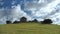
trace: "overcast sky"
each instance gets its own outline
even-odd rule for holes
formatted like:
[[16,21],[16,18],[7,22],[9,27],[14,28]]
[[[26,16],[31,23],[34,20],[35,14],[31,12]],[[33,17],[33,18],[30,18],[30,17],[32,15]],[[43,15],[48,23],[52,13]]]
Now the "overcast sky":
[[29,20],[38,19],[36,20],[41,21],[48,18],[53,20],[53,24],[60,24],[60,0],[0,0],[0,24],[5,24],[6,19],[7,20],[11,20],[12,22],[16,20],[20,20],[18,19],[24,16]]

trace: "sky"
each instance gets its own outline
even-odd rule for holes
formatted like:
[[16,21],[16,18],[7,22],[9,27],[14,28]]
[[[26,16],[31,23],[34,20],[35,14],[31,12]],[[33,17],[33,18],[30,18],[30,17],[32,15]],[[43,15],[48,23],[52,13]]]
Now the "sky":
[[37,19],[39,21],[43,21],[45,19],[51,19],[53,22],[53,24],[57,24],[60,25],[60,0],[0,0],[0,24],[7,24],[5,23],[7,19],[8,20],[12,21],[12,22],[16,20],[20,20],[20,18],[24,16],[25,17],[26,17],[28,22],[30,20]]

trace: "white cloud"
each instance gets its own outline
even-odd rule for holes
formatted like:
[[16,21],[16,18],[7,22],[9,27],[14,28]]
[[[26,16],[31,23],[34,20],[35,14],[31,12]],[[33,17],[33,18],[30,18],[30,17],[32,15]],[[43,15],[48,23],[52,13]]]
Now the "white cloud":
[[39,0],[38,4],[39,3],[44,3],[48,1],[46,0]]
[[21,11],[21,6],[19,4],[16,6],[12,7],[12,9],[10,9],[4,8],[0,9],[0,22],[2,22],[2,24],[5,23],[6,20],[11,20],[12,22],[16,20],[20,20],[20,18],[24,16],[25,17],[29,20],[32,20],[32,18],[26,14],[22,9]]
[[16,4],[15,3],[15,1],[12,1],[12,5]]
[[3,8],[1,8],[0,11],[0,24],[5,24],[5,22],[7,19],[6,20],[6,15],[4,11],[7,11]]
[[[39,0],[39,2],[36,2],[36,1],[29,3],[31,2],[26,2],[25,5],[25,10],[31,11],[32,12],[31,15],[27,15],[27,13],[25,13],[22,9],[21,11],[21,7],[20,4],[19,4],[12,6],[12,9],[10,9],[4,8],[0,9],[0,21],[4,21],[4,23],[7,19],[8,17],[8,20],[12,20],[13,21],[18,20],[22,17],[24,16],[29,20],[33,20],[34,18],[32,17],[41,17],[39,18],[35,18],[39,21],[42,21],[44,19],[49,18],[53,20],[54,24],[60,24],[59,22],[60,22],[60,8],[59,8],[60,6],[58,6],[56,5],[60,3],[60,0],[53,0],[55,1],[51,0],[45,0],[47,1],[43,0]],[[59,10],[58,12],[56,11],[58,8]],[[8,16],[4,14],[6,14],[7,12]],[[16,2],[11,3],[14,4]],[[41,3],[41,1],[42,1],[42,2]],[[5,16],[4,17],[4,15],[5,15]]]
[[[51,0],[46,0],[47,1],[43,0],[41,0],[37,3],[38,2],[34,3],[35,2],[30,3],[26,3],[25,8],[25,10],[29,10],[32,11],[32,15],[31,13],[32,17],[36,16],[34,17],[42,17],[37,20],[42,20],[46,18],[49,18],[53,20],[53,22],[55,22],[56,24],[60,24],[56,22],[59,22],[60,22],[59,19],[60,21],[59,16],[60,18],[59,14],[60,12],[55,11],[60,8],[58,7],[60,6],[56,7],[60,2],[60,0],[52,0],[50,1],[52,2],[48,2]],[[57,18],[54,14],[57,13],[56,15],[58,16]],[[42,7],[41,4],[39,3],[43,3]],[[41,1],[42,1],[43,2],[41,2]],[[52,17],[51,18],[51,16],[52,16]],[[57,20],[58,20],[59,21],[57,21]]]
[[47,5],[53,1],[53,0],[48,1],[50,0],[40,0],[37,2],[28,2],[28,0],[25,4],[25,10],[28,9],[34,8],[35,9],[39,9],[46,6]]
[[[35,4],[33,1],[32,3],[26,3],[26,5],[25,5],[25,10],[31,10],[32,11],[32,14],[31,14],[32,16],[37,16],[37,17],[44,16],[44,15],[47,15],[47,13],[50,13],[50,12],[48,12],[46,13],[46,11],[49,11],[49,10],[52,11],[51,8],[48,6],[48,7],[45,5],[48,4],[48,1],[47,0],[45,1],[44,0],[40,0],[39,2],[41,1],[41,3],[38,3],[36,2]],[[45,2],[42,4],[43,1]],[[43,7],[43,6],[46,6],[46,7]],[[47,2],[47,3],[46,2]],[[43,7],[43,8],[42,7]],[[47,10],[48,9],[48,10]]]
[[15,5],[13,9],[12,7],[12,15],[14,19],[12,20],[16,19],[14,20],[18,19],[17,20],[22,17],[24,16],[25,17],[29,20],[32,20],[30,16],[28,16],[22,9],[21,11],[21,6],[18,4],[16,7]]
[[5,2],[0,2],[0,5],[3,5],[4,3]]

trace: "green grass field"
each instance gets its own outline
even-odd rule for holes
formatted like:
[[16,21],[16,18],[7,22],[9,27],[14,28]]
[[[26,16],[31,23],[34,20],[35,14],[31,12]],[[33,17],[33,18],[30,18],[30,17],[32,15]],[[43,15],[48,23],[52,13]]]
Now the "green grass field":
[[0,34],[60,34],[60,26],[59,25],[55,25],[49,24],[51,25],[46,24],[42,24],[34,23],[22,23],[20,24],[10,24],[0,25]]

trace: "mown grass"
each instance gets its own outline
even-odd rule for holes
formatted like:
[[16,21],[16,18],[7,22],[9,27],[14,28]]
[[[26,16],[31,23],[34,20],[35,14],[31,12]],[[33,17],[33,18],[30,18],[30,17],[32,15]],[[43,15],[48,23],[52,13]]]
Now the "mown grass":
[[53,25],[49,24],[51,25],[46,24],[42,24],[34,23],[22,23],[20,24],[10,24],[0,25],[0,34],[60,34],[60,26],[58,25]]

